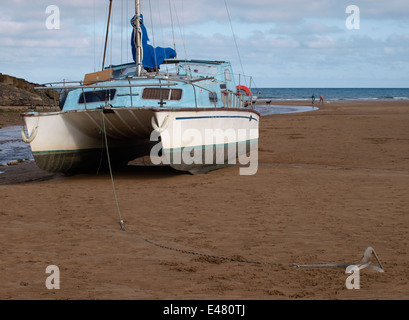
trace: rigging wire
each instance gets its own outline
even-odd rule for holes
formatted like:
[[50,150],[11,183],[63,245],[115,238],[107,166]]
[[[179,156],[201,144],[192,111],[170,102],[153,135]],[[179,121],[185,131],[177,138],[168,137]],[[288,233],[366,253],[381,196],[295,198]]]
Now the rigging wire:
[[155,29],[153,22],[153,16],[152,11],[151,0],[149,0],[150,19],[151,21],[152,42],[154,53],[155,61],[155,65],[158,69],[157,57],[156,52],[155,38],[154,27]]
[[[185,15],[184,4],[184,0],[182,0],[182,26],[184,41],[184,43],[186,43],[185,38],[186,34],[185,27]],[[185,48],[186,54],[186,60],[188,57],[186,49]]]
[[[159,18],[159,23],[160,27],[159,28],[161,32],[161,39],[162,43],[165,43],[166,39],[165,41],[164,26],[162,24],[162,19],[160,7],[158,4],[158,0],[157,3],[157,10]],[[169,71],[169,65],[167,64],[165,64],[166,72],[168,75]],[[163,52],[164,52],[165,59],[167,58],[166,54],[166,50],[167,49],[163,48]],[[159,69],[159,66],[158,67]]]
[[125,2],[121,1],[121,33],[121,46],[120,44],[121,50],[121,66],[123,63],[123,37],[124,21],[124,3]]
[[[126,32],[126,61],[129,62],[129,32]],[[126,5],[126,15],[128,12],[128,0],[125,1]],[[127,21],[130,19],[126,19],[125,22],[125,28],[127,25]]]
[[[233,36],[234,41],[238,56],[242,71],[243,75],[245,75],[244,69],[243,66],[239,49],[237,42],[237,41],[233,27],[230,14],[227,3],[227,0],[224,0],[225,5],[229,21]],[[245,76],[244,79],[245,77],[246,87],[247,85],[247,81]]]
[[[178,10],[176,9],[175,2],[173,2],[174,9],[177,22],[179,30],[180,36],[180,37],[182,40],[183,47],[184,51],[185,58],[187,61],[188,56],[186,46],[186,42],[185,37],[184,26],[182,30],[181,24],[179,19]],[[183,14],[183,3],[182,5],[182,16]]]
[[96,72],[96,11],[96,5],[95,1],[97,0],[93,0],[93,54],[94,68],[94,72]]
[[114,14],[112,14],[111,31],[111,40],[110,57],[110,66],[114,65],[113,64],[112,61],[113,63],[113,38],[114,36],[113,32],[114,18]]
[[175,37],[174,28],[173,17],[171,4],[171,0],[169,0],[169,7],[171,23],[172,32],[173,42],[174,49],[177,53],[176,46]]

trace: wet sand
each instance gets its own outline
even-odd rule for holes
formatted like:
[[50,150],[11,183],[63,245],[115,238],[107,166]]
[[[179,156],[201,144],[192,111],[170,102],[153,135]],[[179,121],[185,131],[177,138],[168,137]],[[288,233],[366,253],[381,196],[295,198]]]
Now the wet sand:
[[[409,299],[409,293],[409,102],[346,102],[326,104],[314,112],[265,116],[260,122],[259,165],[257,175],[240,177],[238,166],[193,176],[163,167],[130,166],[113,174],[119,208],[118,212],[109,173],[68,176],[44,173],[31,162],[0,168],[0,211],[0,299],[184,299],[197,300],[208,299],[267,300],[290,299]],[[384,274],[367,268],[360,271],[360,290],[347,290],[345,268],[296,268],[291,264],[358,263],[369,245],[373,247],[384,268]],[[60,270],[60,290],[48,290],[45,285],[48,265],[57,265]],[[122,231],[119,222],[122,217],[127,232]]]

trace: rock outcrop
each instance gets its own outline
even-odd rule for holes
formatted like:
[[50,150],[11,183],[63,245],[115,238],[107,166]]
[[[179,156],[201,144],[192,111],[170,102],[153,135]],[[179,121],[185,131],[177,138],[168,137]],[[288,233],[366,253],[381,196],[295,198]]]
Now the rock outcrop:
[[[0,106],[39,106],[43,105],[43,100],[39,91],[34,90],[34,86],[35,87],[41,86],[38,84],[32,83],[25,80],[0,73]],[[60,99],[58,93],[51,90],[47,90],[42,92],[47,96],[44,99],[44,104],[48,105],[49,101],[50,98],[53,104],[54,101],[54,93],[57,101]]]

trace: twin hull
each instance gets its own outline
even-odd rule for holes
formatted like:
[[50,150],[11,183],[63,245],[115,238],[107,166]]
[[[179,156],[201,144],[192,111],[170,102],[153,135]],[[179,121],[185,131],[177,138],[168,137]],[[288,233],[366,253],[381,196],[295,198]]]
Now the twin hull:
[[41,169],[51,172],[73,173],[86,170],[96,170],[107,163],[108,156],[112,165],[121,165],[142,156],[151,156],[152,163],[169,165],[178,170],[200,173],[234,164],[236,158],[257,151],[259,119],[259,114],[254,110],[221,108],[217,109],[166,109],[144,108],[105,108],[99,109],[23,114],[34,159]]

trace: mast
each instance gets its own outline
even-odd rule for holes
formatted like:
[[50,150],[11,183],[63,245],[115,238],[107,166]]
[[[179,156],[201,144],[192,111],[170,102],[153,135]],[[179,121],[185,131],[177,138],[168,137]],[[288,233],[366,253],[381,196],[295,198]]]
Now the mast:
[[105,42],[104,53],[102,65],[102,70],[104,70],[105,62],[107,47],[109,32],[110,21],[112,8],[112,0],[110,0],[109,9],[109,13],[108,17],[107,26]]
[[135,37],[136,53],[137,75],[137,76],[141,76],[142,70],[142,59],[143,55],[142,40],[142,35],[140,21],[141,14],[140,7],[140,0],[135,0],[135,15],[136,17],[134,23],[135,33],[134,31]]

